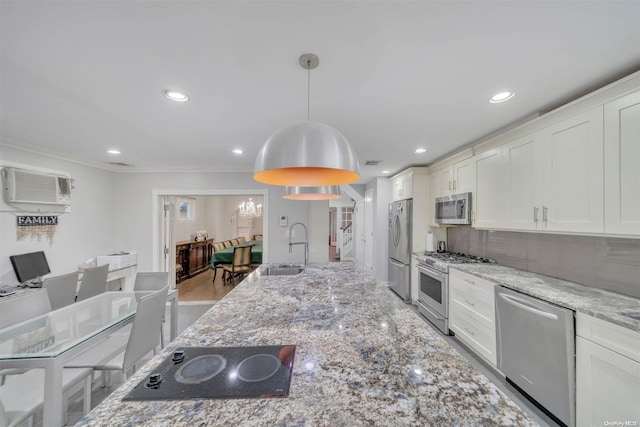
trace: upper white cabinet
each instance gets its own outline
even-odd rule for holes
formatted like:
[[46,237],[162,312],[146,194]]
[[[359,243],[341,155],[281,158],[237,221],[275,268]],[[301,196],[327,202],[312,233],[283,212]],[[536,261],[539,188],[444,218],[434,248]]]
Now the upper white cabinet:
[[605,132],[604,161],[605,233],[640,235],[640,91],[607,103],[604,107],[604,126]]
[[413,197],[413,173],[412,169],[408,169],[390,178],[392,190],[393,191],[392,198],[393,201],[408,199]]
[[506,200],[504,224],[506,228],[532,230],[542,228],[542,219],[541,204],[543,188],[541,157],[542,146],[540,134],[536,133],[510,142],[503,146],[503,151],[506,177]]
[[543,130],[541,134],[542,141],[541,162],[544,183],[541,209],[542,213],[542,225],[544,230],[557,231],[602,233],[604,229],[603,196],[603,107],[598,107],[560,122]]
[[447,196],[455,194],[475,191],[475,185],[474,164],[469,153],[467,156],[451,164],[436,170],[431,174],[432,180],[432,190],[434,198]]
[[494,228],[502,228],[504,223],[505,200],[504,188],[505,182],[505,174],[503,156],[503,147],[500,146],[480,154],[473,157],[473,161],[476,181],[476,190],[472,198],[472,217],[473,225],[477,227]]
[[506,143],[498,147],[475,156],[476,190],[474,204],[475,217],[474,226],[483,228],[598,233],[603,233],[603,115],[601,106],[571,117],[533,133]]

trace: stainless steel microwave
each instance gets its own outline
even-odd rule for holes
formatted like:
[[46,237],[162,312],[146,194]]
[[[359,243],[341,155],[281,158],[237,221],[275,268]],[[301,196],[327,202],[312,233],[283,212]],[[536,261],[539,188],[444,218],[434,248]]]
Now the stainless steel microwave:
[[435,222],[442,224],[460,224],[467,225],[471,224],[471,205],[472,193],[468,192],[444,197],[435,198]]

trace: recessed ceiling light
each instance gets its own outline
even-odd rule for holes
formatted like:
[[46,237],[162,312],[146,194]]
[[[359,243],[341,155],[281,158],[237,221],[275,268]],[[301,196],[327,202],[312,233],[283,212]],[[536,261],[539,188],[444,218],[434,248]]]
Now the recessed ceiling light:
[[119,150],[115,149],[110,149],[106,151],[108,152],[106,153],[116,155],[121,154],[121,152]]
[[380,173],[384,174],[388,174],[391,172],[388,170],[384,170]]
[[235,154],[243,154],[243,150],[239,149],[235,149],[231,151]]
[[506,101],[514,97],[515,93],[510,91],[505,91],[507,92],[501,92],[497,94],[490,98],[490,102],[493,103],[498,103]]
[[415,151],[416,154],[426,153],[424,152],[428,151],[424,148],[417,148]]
[[165,89],[164,94],[168,99],[179,102],[184,102],[189,100],[189,96],[183,93],[171,90],[166,90]]

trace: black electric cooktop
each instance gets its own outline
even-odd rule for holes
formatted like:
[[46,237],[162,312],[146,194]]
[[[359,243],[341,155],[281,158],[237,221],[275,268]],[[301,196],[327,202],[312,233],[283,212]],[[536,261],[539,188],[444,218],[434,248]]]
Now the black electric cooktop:
[[280,345],[278,346],[232,347],[180,347],[159,365],[130,392],[122,400],[124,401],[204,399],[257,398],[288,397],[296,345]]

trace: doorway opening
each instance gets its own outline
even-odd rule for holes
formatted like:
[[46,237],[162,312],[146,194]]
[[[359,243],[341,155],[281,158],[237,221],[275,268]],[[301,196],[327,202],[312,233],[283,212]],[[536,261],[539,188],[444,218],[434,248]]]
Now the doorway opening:
[[268,232],[266,228],[268,196],[267,190],[209,191],[196,190],[192,191],[168,191],[154,191],[154,256],[153,265],[154,271],[168,271],[171,283],[179,292],[179,301],[217,301],[233,288],[232,284],[223,282],[221,270],[215,271],[210,268],[213,252],[213,242],[231,242],[237,239],[248,241],[260,237],[261,261],[266,260]]

